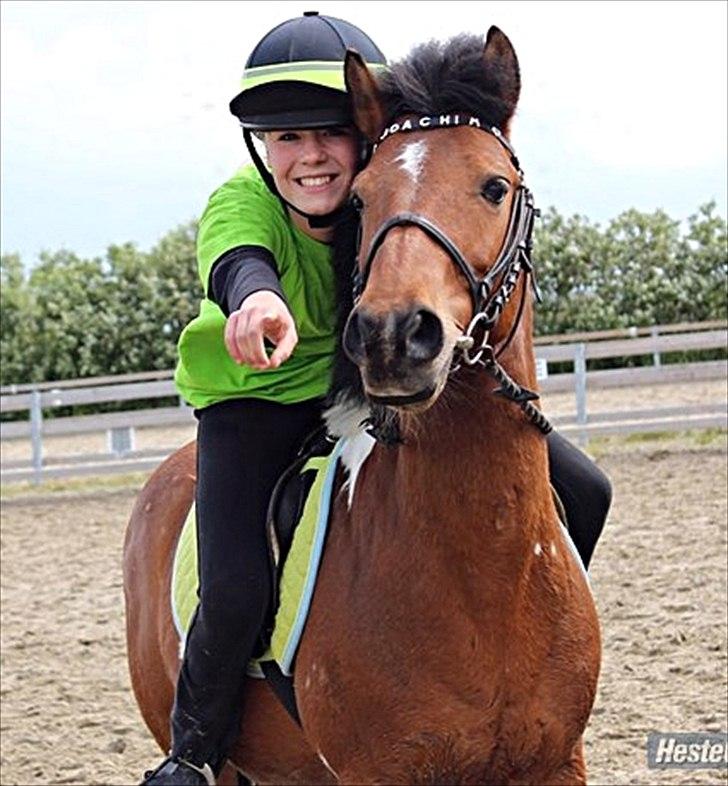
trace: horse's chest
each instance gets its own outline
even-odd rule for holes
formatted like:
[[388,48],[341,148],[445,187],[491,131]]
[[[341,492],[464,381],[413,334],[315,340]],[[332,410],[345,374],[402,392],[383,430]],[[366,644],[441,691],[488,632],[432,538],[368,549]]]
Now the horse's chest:
[[569,747],[563,729],[545,723],[531,701],[506,707],[495,685],[467,688],[461,678],[465,676],[462,664],[450,663],[449,675],[428,673],[424,668],[409,674],[394,663],[386,670],[369,669],[363,660],[347,662],[346,670],[339,659],[323,653],[305,664],[306,674],[299,695],[308,737],[342,782],[369,783],[507,783],[515,776],[533,772],[534,766],[548,773],[568,757]]
[[[345,598],[330,598],[321,614],[314,614],[298,659],[298,696],[306,726],[317,747],[342,780],[366,783],[373,772],[384,782],[418,782],[411,773],[435,773],[437,782],[448,782],[483,783],[483,772],[505,772],[504,767],[512,767],[512,754],[531,760],[543,743],[544,728],[532,710],[533,699],[526,690],[505,689],[504,674],[495,654],[480,641],[473,641],[473,631],[466,625],[453,623],[453,615],[436,619],[422,614],[403,614],[396,604],[380,604],[374,613],[365,615],[355,603],[343,621],[339,618]],[[508,738],[519,740],[516,754],[506,747]],[[516,686],[522,678],[512,673],[505,682]]]
[[[420,773],[427,782],[506,782],[516,773],[565,759],[588,713],[588,701],[570,693],[586,695],[582,685],[564,683],[565,675],[543,667],[553,640],[544,621],[520,627],[521,635],[506,634],[503,612],[505,592],[490,591],[478,597],[478,584],[464,569],[441,580],[416,555],[377,541],[378,533],[365,540],[348,539],[353,528],[349,525],[333,530],[297,663],[297,693],[307,735],[342,781],[369,782],[373,771],[381,782],[417,782]],[[524,656],[533,638],[540,640],[540,650]],[[548,680],[533,681],[548,670]]]

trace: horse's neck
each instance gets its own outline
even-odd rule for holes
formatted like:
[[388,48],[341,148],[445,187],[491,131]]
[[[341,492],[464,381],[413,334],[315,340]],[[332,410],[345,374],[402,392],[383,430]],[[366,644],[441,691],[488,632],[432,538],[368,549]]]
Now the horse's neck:
[[[388,470],[397,478],[397,492],[407,500],[405,521],[398,521],[397,527],[434,526],[447,533],[442,546],[448,549],[448,541],[459,549],[477,553],[501,547],[511,554],[526,553],[553,527],[553,506],[550,495],[545,437],[525,417],[518,405],[492,393],[497,384],[482,368],[477,368],[450,382],[440,401],[420,419],[404,418],[405,446],[390,454]],[[530,388],[536,382],[530,338],[516,337],[503,359],[503,365],[514,379]]]

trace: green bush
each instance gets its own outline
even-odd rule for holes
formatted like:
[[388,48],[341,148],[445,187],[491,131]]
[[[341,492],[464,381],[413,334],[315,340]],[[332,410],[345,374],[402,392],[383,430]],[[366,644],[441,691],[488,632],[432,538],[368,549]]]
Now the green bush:
[[715,202],[710,202],[688,219],[686,231],[681,232],[679,223],[659,210],[649,214],[630,209],[610,222],[604,230],[580,215],[565,219],[552,208],[545,213],[535,230],[535,264],[545,299],[536,310],[536,332],[540,335],[721,319],[725,319],[728,306],[726,287],[728,260],[726,221],[715,214]]
[[38,264],[27,274],[16,255],[3,256],[2,263],[0,384],[24,383],[146,371],[173,368],[176,357],[176,342],[183,326],[197,313],[200,295],[195,252],[196,225],[191,223],[171,231],[149,252],[141,252],[131,243],[109,247],[104,258],[83,259],[68,250],[42,254]]

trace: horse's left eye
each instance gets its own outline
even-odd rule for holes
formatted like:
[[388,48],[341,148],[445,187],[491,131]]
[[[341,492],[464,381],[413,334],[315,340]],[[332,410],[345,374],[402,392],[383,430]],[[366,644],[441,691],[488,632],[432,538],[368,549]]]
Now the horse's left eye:
[[494,178],[485,183],[481,190],[482,195],[489,201],[495,204],[499,204],[503,202],[508,192],[508,184],[503,180],[499,178]]

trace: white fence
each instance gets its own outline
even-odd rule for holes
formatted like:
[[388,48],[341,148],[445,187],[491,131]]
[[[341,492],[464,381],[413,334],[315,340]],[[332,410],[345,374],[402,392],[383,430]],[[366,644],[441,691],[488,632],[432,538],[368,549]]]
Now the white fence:
[[[543,394],[574,391],[576,408],[572,415],[551,418],[558,430],[583,444],[589,437],[619,433],[679,430],[727,426],[726,401],[706,402],[699,405],[587,413],[587,390],[726,379],[728,367],[726,360],[669,364],[661,362],[664,353],[725,348],[728,340],[725,321],[550,337],[537,340],[536,355],[542,368],[550,363],[567,362],[573,365],[573,372],[548,375],[539,382]],[[10,386],[0,389],[0,413],[29,411],[29,420],[1,423],[0,440],[31,440],[31,460],[3,460],[0,469],[1,482],[115,473],[151,470],[174,450],[174,446],[142,450],[134,450],[134,430],[141,427],[187,425],[193,421],[192,410],[180,401],[178,406],[44,419],[42,411],[64,406],[176,397],[171,371]],[[106,432],[108,451],[101,453],[45,457],[43,447],[44,436]],[[587,371],[587,361],[598,358],[632,357],[651,354],[654,364],[646,367]]]

